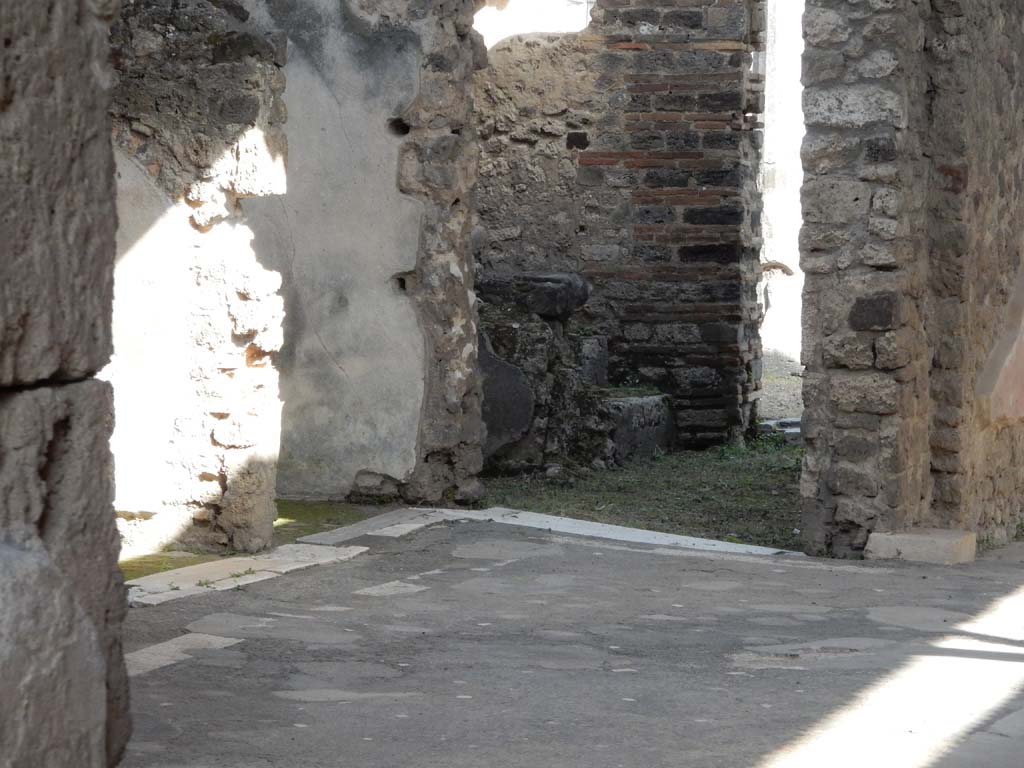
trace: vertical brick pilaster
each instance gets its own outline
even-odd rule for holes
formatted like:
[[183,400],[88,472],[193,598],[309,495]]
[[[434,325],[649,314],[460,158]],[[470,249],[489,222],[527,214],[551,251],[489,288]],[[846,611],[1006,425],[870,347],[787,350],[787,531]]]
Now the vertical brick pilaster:
[[610,335],[611,376],[617,383],[653,385],[672,394],[680,443],[695,448],[741,436],[751,426],[760,379],[760,348],[755,288],[759,276],[760,204],[756,184],[760,148],[761,77],[752,67],[754,53],[762,48],[764,7],[754,0],[703,0],[681,4],[646,0],[600,0],[585,40],[600,63],[609,110],[594,144],[578,156],[579,184],[594,191],[591,215],[600,225],[590,227],[582,251],[582,271],[595,285],[597,301],[592,310]]

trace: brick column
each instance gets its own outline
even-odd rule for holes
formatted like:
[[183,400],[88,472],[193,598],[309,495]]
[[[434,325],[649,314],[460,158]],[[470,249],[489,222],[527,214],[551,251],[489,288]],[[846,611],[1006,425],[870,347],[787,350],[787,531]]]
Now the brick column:
[[759,276],[760,206],[756,192],[761,102],[761,77],[751,73],[752,53],[761,48],[764,8],[758,0],[696,0],[682,3],[663,0],[598,0],[593,24],[582,39],[594,52],[602,75],[597,84],[607,96],[608,109],[589,149],[578,155],[578,179],[589,223],[582,248],[583,272],[596,286],[589,311],[610,337],[611,376],[615,383],[653,385],[672,395],[681,444],[698,447],[740,437],[751,426],[760,379],[759,319],[755,288]]

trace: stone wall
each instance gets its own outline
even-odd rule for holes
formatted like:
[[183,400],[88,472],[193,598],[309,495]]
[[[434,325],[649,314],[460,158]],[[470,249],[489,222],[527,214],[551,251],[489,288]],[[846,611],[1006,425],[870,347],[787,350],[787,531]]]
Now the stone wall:
[[933,403],[931,440],[934,498],[929,524],[977,531],[982,544],[1003,545],[1020,533],[1024,503],[1024,406],[1020,392],[1022,377],[1020,342],[1024,339],[1021,246],[1024,230],[1018,214],[1024,204],[1024,181],[1019,170],[1024,164],[1024,68],[1021,49],[1024,38],[1024,7],[1012,0],[959,0],[935,4],[929,22],[927,47],[932,85],[929,200],[931,219],[930,303],[927,317],[933,353],[931,388]]
[[577,185],[577,158],[601,130],[602,121],[607,122],[608,94],[598,84],[600,73],[591,47],[578,35],[512,37],[488,51],[488,67],[477,74],[474,85],[474,102],[482,152],[477,195],[478,223],[474,230],[474,253],[478,269],[486,272],[579,272],[582,265],[582,237],[588,225],[602,226],[593,213],[602,208],[601,190]]
[[284,275],[285,344],[279,357],[284,405],[278,492],[288,498],[403,497],[437,502],[446,492],[477,494],[481,433],[476,323],[468,242],[477,153],[467,88],[480,52],[471,35],[472,14],[478,5],[470,0],[419,2],[337,2],[255,0],[245,3],[262,29],[287,34],[291,50],[287,69],[290,143],[289,194],[283,198],[245,203],[256,232],[259,257]]
[[117,562],[118,542],[112,507],[112,475],[108,442],[112,421],[111,388],[94,377],[109,357],[115,223],[113,169],[107,112],[112,76],[107,64],[107,26],[117,6],[111,2],[41,4],[32,0],[14,0],[0,5],[0,72],[0,234],[5,250],[0,262],[0,499],[0,692],[0,765],[96,768],[117,763],[129,734],[126,674],[119,640],[126,599]]
[[582,273],[594,286],[594,295],[577,320],[582,329],[608,339],[611,381],[618,385],[653,386],[672,394],[680,443],[694,447],[739,437],[750,427],[760,376],[757,300],[760,206],[756,193],[760,78],[751,73],[751,52],[761,45],[764,5],[750,0],[703,0],[678,7],[653,0],[598,2],[589,30],[562,38],[518,38],[500,44],[492,53],[491,68],[477,76],[476,101],[484,151],[481,176],[480,223],[474,239],[478,262],[486,271],[560,270]]
[[104,376],[114,384],[117,424],[112,443],[115,455],[119,522],[127,554],[146,553],[172,541],[207,547],[256,551],[269,545],[276,512],[274,491],[281,407],[273,355],[282,345],[281,275],[262,266],[254,249],[254,234],[240,207],[240,199],[285,193],[284,83],[285,39],[258,31],[240,3],[194,0],[172,4],[156,0],[127,2],[111,37],[119,79],[113,109],[117,167],[119,229],[114,311],[114,357]]
[[601,415],[602,396],[596,385],[607,382],[607,353],[587,354],[586,340],[570,332],[572,315],[589,297],[588,285],[577,275],[558,273],[504,275],[499,273],[482,273],[476,284],[482,333],[481,365],[484,388],[484,421],[488,431],[484,454],[487,471],[502,474],[514,474],[566,463],[585,466],[610,458],[606,445],[611,426]]
[[920,520],[929,503],[928,452],[928,347],[923,326],[923,295],[928,274],[925,211],[926,176],[922,153],[927,76],[922,43],[925,21],[914,2],[887,3],[886,11],[836,0],[809,0],[805,16],[804,107],[808,132],[804,144],[802,267],[805,273],[803,361],[806,367],[804,430],[807,446],[803,483],[806,540],[811,551],[845,555],[862,551],[873,528],[901,529]]
[[912,1],[856,6],[834,0],[811,0],[805,19],[805,111],[809,129],[805,145],[803,268],[809,274],[805,294],[805,433],[808,445],[803,489],[809,550],[840,555],[859,555],[871,532],[936,527],[976,531],[984,543],[1003,543],[1017,533],[1021,515],[1019,461],[1024,460],[1019,392],[1024,288],[1020,288],[1019,228],[1014,214],[1021,200],[1021,93],[1020,26],[1024,12],[1011,2],[964,3],[953,0],[924,7]]

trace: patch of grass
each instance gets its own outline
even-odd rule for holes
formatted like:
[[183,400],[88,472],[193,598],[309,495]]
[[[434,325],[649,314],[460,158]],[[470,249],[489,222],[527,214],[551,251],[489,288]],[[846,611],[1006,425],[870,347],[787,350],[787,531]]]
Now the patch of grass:
[[201,554],[170,552],[164,552],[122,560],[119,564],[124,575],[125,580],[128,581],[146,576],[186,567],[216,560],[222,556],[214,554]]
[[384,506],[367,506],[338,502],[310,502],[277,500],[278,518],[274,524],[273,546],[278,546],[294,542],[301,537],[352,524],[392,509],[398,505]]
[[[388,510],[393,507],[362,506],[336,502],[296,502],[278,500],[278,519],[274,522],[273,547],[291,543],[304,536],[351,524]],[[120,566],[127,581],[158,573],[217,560],[231,555],[211,553],[166,551],[120,561]],[[248,575],[252,569],[232,575]]]
[[585,471],[568,480],[537,475],[488,479],[486,504],[670,533],[795,550],[801,549],[800,534],[793,531],[800,528],[799,478],[802,448],[787,443],[783,437],[768,437],[745,446],[670,454],[651,461],[637,462],[615,471]]

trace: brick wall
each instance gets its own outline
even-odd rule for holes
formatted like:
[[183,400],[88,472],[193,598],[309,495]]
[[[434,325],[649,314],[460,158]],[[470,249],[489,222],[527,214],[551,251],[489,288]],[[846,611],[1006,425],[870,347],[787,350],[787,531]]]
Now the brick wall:
[[[751,70],[753,52],[761,46],[764,4],[750,0],[699,0],[692,2],[601,0],[595,9],[589,30],[562,43],[533,44],[533,61],[554,48],[566,65],[555,98],[506,86],[530,77],[530,51],[500,50],[495,60],[498,90],[477,105],[492,112],[492,135],[481,174],[485,191],[477,251],[487,268],[510,269],[550,264],[578,270],[594,285],[594,295],[578,320],[609,339],[611,378],[615,384],[652,385],[672,395],[681,444],[697,447],[741,436],[750,425],[760,380],[757,300],[760,206],[756,192],[761,81]],[[552,181],[563,186],[572,200],[544,194]],[[500,204],[502,188],[520,201],[514,207]],[[575,164],[575,179],[563,177],[567,160]],[[549,173],[530,174],[530,167],[546,167]]]

